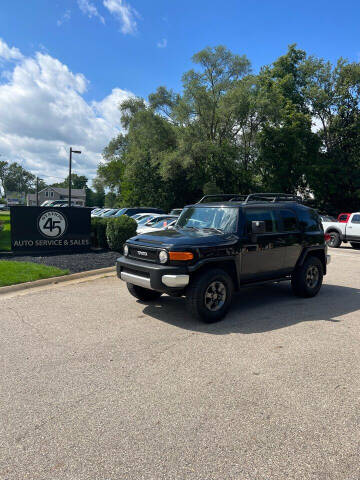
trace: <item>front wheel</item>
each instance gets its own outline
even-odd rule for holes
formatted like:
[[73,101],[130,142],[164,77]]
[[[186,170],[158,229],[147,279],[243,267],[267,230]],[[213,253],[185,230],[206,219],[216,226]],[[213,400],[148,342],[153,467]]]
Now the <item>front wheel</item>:
[[127,282],[127,287],[130,294],[136,298],[142,301],[148,301],[157,300],[162,294],[162,293],[135,285],[128,283]]
[[350,242],[351,245],[353,249],[360,250],[360,243],[352,242]]
[[323,266],[321,261],[317,257],[313,257],[309,256],[302,265],[297,267],[293,273],[291,281],[293,291],[295,295],[302,297],[312,297],[316,295],[319,291],[322,285],[323,277]]
[[188,288],[186,295],[189,310],[192,316],[199,318],[206,323],[213,323],[222,319],[226,314],[230,306],[234,287],[231,277],[224,271],[220,269],[213,269],[200,274],[195,277]]

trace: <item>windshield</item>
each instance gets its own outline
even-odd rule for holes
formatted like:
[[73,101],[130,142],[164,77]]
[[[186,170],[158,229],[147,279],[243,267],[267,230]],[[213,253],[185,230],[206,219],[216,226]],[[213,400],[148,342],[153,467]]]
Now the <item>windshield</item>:
[[127,210],[126,208],[122,208],[122,209],[118,211],[115,215],[116,217],[120,216]]
[[168,217],[170,218],[163,218],[159,220],[152,223],[151,224],[150,226],[153,228],[163,228],[167,227],[170,223],[174,221],[174,218]]
[[146,216],[142,218],[138,221],[138,225],[144,225],[150,220],[155,217],[152,215],[146,215]]
[[117,212],[119,210],[117,209],[112,209],[108,211],[103,215],[105,217],[110,216]]
[[237,231],[238,208],[220,207],[194,207],[196,206],[187,208],[183,211],[176,224],[177,227],[184,228],[191,228],[203,230],[210,229],[218,230],[225,233],[233,233]]

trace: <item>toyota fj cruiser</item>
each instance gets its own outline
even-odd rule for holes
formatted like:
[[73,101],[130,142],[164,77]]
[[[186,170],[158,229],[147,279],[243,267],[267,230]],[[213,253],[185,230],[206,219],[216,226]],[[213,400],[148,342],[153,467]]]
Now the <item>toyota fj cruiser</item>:
[[129,292],[135,297],[145,302],[157,299],[164,293],[174,296],[185,296],[192,314],[209,323],[220,320],[226,313],[230,306],[233,293],[243,287],[266,282],[290,280],[295,294],[304,297],[313,297],[319,292],[330,258],[324,238],[324,232],[319,215],[313,210],[301,204],[301,200],[293,195],[267,194],[234,195],[221,195],[222,201],[214,201],[220,195],[209,195],[202,198],[199,203],[185,207],[175,226],[171,229],[135,236],[126,242],[123,255],[117,261],[117,274],[127,285]]

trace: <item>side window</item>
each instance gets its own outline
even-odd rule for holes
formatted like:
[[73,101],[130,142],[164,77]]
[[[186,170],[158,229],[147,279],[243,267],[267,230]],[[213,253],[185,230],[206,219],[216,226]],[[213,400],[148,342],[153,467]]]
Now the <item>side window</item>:
[[271,233],[276,232],[279,230],[276,217],[275,211],[271,209],[252,208],[245,211],[246,223],[246,229],[247,233],[251,233],[252,221],[264,221],[266,228],[266,233]]
[[339,217],[339,221],[346,221],[347,219],[347,215],[340,215]]
[[357,215],[353,215],[351,223],[356,223],[356,224],[360,223],[360,214],[355,214]]
[[282,222],[283,230],[287,232],[297,231],[298,229],[297,219],[295,214],[293,211],[289,210],[280,210],[280,216],[282,220]]
[[310,232],[316,232],[323,231],[322,224],[319,215],[313,210],[309,208],[301,207],[299,206],[297,210],[301,228],[305,231]]

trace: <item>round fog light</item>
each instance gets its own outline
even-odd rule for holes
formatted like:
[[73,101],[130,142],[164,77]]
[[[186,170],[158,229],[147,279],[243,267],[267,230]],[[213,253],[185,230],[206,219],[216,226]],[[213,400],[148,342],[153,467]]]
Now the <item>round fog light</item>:
[[125,245],[123,250],[124,256],[128,256],[129,250],[128,246],[126,245]]
[[160,263],[165,264],[168,260],[169,257],[167,251],[163,250],[162,249],[159,253],[159,259]]

